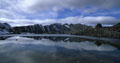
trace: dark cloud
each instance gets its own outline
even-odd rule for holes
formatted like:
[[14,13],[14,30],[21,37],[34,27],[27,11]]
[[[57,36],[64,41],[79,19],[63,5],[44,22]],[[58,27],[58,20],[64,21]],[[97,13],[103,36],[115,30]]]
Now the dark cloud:
[[[32,12],[40,11],[44,11],[45,10],[50,11],[54,11],[63,10],[64,8],[73,9],[81,9],[89,7],[94,8],[99,8],[97,9],[101,8],[110,9],[108,8],[119,7],[120,5],[120,0],[34,0],[34,1],[33,3],[32,0],[30,0],[32,2],[29,2],[33,5],[24,4],[26,5],[25,7],[24,5],[23,10],[34,11]],[[24,0],[26,1],[23,3],[27,3],[25,2],[29,0],[27,0]]]

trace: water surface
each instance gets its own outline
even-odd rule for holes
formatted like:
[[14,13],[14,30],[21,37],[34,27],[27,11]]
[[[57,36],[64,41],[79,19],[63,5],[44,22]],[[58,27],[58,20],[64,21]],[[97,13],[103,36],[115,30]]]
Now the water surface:
[[75,37],[61,36],[1,36],[0,39],[0,63],[120,63],[120,42],[118,41],[110,41],[98,40],[84,38],[84,39],[79,37]]

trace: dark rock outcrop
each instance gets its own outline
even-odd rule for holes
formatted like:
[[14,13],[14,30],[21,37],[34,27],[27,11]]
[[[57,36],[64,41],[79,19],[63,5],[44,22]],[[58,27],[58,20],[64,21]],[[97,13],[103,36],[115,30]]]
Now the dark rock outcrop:
[[78,33],[82,31],[85,31],[87,29],[91,29],[93,27],[81,24],[69,24],[71,25],[65,24],[70,30],[70,31],[65,33],[70,34],[74,34]]
[[35,33],[40,34],[45,33],[56,34],[54,33],[65,34],[70,34],[75,33],[80,31],[84,31],[86,29],[93,28],[90,26],[88,26],[80,24],[62,24],[64,25],[57,23],[54,24],[43,26],[39,24],[31,25],[27,26],[13,27],[12,31],[13,30],[12,32],[16,34],[23,33]]
[[0,23],[0,34],[8,34],[10,29],[11,29],[11,26],[7,23]]
[[20,33],[35,33],[39,34],[46,33],[63,33],[63,31],[68,31],[70,29],[68,28],[64,25],[56,23],[57,24],[54,24],[43,26],[39,24],[31,25],[27,26],[13,27],[12,31],[13,29],[13,33],[19,34]]
[[103,27],[102,24],[98,24],[94,27],[96,28],[88,28],[83,31],[80,31],[76,33],[74,33],[72,34],[79,35],[92,36],[96,37],[100,37],[113,38],[120,38],[120,31],[119,33],[120,25],[119,27],[120,24],[117,24],[113,26]]
[[116,31],[120,32],[120,23],[117,24],[113,26],[112,27],[113,30]]
[[98,23],[95,27],[97,29],[102,28],[102,24]]

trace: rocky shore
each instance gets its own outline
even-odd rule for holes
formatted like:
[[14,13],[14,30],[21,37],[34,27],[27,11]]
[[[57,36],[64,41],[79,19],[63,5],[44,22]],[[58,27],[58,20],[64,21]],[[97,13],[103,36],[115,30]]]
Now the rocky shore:
[[113,31],[109,31],[101,28],[102,29],[87,29],[83,31],[78,31],[80,32],[73,33],[73,35],[84,35],[89,36],[100,37],[113,38],[120,38],[120,32]]
[[94,27],[89,28],[79,31],[72,33],[70,34],[77,35],[83,35],[90,36],[99,37],[112,38],[118,38],[119,40],[120,36],[120,23],[119,23],[115,25],[110,27],[103,27],[102,24],[98,24]]

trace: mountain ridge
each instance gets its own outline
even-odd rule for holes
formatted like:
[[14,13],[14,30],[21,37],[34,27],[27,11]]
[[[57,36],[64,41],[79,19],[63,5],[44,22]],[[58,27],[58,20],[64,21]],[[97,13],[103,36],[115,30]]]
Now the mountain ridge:
[[[44,26],[40,24],[31,25],[25,26],[20,26],[12,27],[8,24],[6,23],[4,23],[0,25],[1,30],[5,30],[10,33],[7,34],[25,34],[29,33],[42,34],[64,34],[79,35],[90,36],[101,37],[116,38],[120,38],[120,23],[117,24],[109,27],[105,27],[101,25],[103,24],[98,23],[96,26],[96,27],[89,26],[81,24],[77,23],[79,24],[65,24],[55,23],[50,25],[46,25]],[[2,25],[4,24],[5,26]]]

